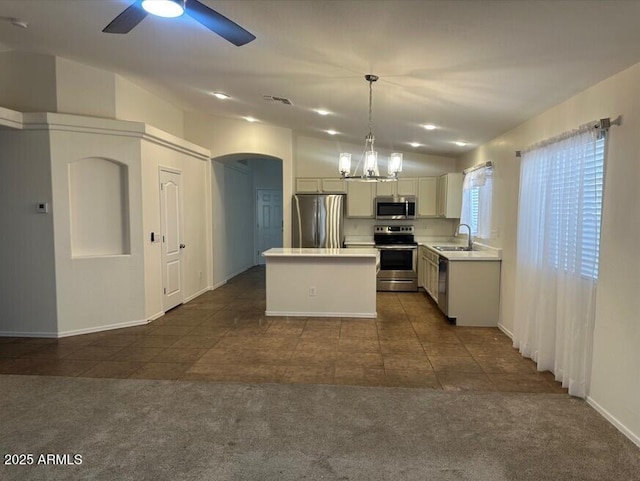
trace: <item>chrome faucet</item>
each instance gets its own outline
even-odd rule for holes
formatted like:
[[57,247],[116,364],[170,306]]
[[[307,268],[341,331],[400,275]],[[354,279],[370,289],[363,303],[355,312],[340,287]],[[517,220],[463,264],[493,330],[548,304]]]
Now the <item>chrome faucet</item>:
[[468,230],[468,243],[467,250],[471,251],[473,248],[473,244],[471,230],[470,226],[467,224],[459,224],[456,229],[454,236],[457,236],[460,232],[460,227],[465,226]]

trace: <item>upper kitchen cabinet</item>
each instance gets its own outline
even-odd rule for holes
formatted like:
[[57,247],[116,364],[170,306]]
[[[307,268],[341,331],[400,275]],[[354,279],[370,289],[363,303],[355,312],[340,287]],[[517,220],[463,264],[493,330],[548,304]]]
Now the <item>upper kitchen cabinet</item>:
[[329,178],[296,178],[296,193],[346,193],[345,181],[343,179]]
[[377,183],[352,181],[347,183],[347,217],[372,218],[374,217],[374,197],[376,193],[375,185]]
[[448,173],[438,178],[437,185],[437,214],[439,217],[452,218],[460,218],[462,198],[462,187],[463,177],[462,173]]
[[376,196],[416,196],[418,191],[417,186],[417,179],[413,178],[409,178],[407,179],[401,179],[391,182],[380,182],[376,183]]
[[418,217],[436,217],[438,214],[437,205],[438,193],[438,177],[425,177],[418,179],[418,197],[417,201],[418,205],[417,214]]

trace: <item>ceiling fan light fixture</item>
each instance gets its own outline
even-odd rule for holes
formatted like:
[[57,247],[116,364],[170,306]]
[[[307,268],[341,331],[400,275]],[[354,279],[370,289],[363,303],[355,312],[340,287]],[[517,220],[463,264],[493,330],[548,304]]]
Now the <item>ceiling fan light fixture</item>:
[[143,0],[141,4],[143,9],[149,13],[158,16],[168,18],[174,18],[183,15],[185,11],[184,0]]

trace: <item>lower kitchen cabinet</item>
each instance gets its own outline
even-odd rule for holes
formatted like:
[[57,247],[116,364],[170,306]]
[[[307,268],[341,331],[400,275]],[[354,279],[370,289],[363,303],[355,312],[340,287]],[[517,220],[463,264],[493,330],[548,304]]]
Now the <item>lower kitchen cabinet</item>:
[[450,260],[448,265],[449,269],[448,276],[448,313],[450,318],[455,318],[457,326],[473,326],[486,327],[498,325],[500,294],[500,275],[501,261],[454,261]]
[[436,303],[438,299],[438,287],[439,265],[439,255],[433,252],[424,246],[420,246],[419,251],[419,275],[419,287],[422,287],[430,296]]

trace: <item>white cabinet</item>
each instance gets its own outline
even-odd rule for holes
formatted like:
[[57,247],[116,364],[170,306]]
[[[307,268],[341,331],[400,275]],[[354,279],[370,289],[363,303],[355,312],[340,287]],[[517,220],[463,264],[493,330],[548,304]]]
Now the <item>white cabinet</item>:
[[320,192],[321,184],[321,179],[311,178],[297,178],[296,181],[296,192],[301,193],[316,193]]
[[352,181],[347,183],[347,217],[372,218],[374,217],[374,207],[375,183],[369,182],[364,182]]
[[419,253],[420,258],[419,271],[419,281],[424,289],[430,296],[433,300],[437,302],[438,294],[439,261],[439,255],[433,252],[424,246],[420,246]]
[[420,246],[418,250],[418,276],[417,283],[419,288],[422,287],[424,288],[425,283],[426,263],[426,257],[422,254],[425,249],[423,246]]
[[437,189],[437,214],[439,217],[452,218],[460,218],[462,198],[462,185],[463,175],[460,173],[448,173],[438,178]]
[[329,178],[296,178],[296,193],[346,193],[345,179]]
[[436,217],[438,214],[437,210],[438,178],[436,177],[426,177],[417,179],[418,183],[418,197],[417,201],[418,205],[417,212],[417,217]]
[[323,193],[346,193],[346,182],[344,179],[326,178],[322,178],[321,181],[321,189]]
[[417,179],[413,178],[406,178],[395,181],[376,183],[376,196],[416,196],[418,191],[417,186]]
[[500,261],[450,261],[448,276],[448,313],[451,318],[456,318],[456,325],[463,326],[478,326],[485,327],[498,325],[500,294]]

